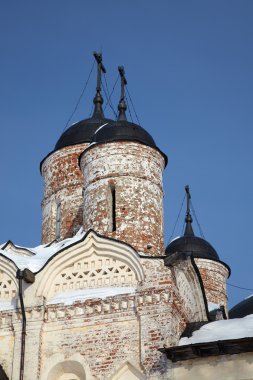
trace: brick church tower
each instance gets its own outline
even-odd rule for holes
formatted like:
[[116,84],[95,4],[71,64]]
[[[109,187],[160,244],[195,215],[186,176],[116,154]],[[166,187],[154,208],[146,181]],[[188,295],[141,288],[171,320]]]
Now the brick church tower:
[[102,107],[101,76],[105,71],[101,54],[93,53],[97,63],[97,82],[93,116],[74,124],[61,135],[52,152],[47,155],[41,163],[41,171],[44,181],[44,194],[42,204],[42,244],[34,248],[19,247],[9,241],[0,247],[0,373],[7,380],[174,380],[171,364],[163,351],[177,345],[186,327],[209,323],[218,313],[210,316],[208,303],[215,303],[218,311],[226,304],[226,279],[230,271],[210,244],[193,233],[188,190],[185,235],[171,242],[164,250],[163,195],[163,171],[167,163],[167,157],[157,146],[151,135],[139,125],[128,121],[126,117],[125,87],[127,83],[123,67],[119,67],[121,82],[121,93],[116,121],[105,118]]
[[94,111],[92,117],[81,121],[74,124],[61,135],[55,146],[54,150],[43,159],[40,166],[44,181],[44,194],[42,204],[42,243],[48,243],[54,240],[60,240],[71,237],[79,230],[83,223],[83,176],[78,164],[78,160],[80,155],[89,144],[94,133],[101,125],[113,121],[105,118],[102,107],[103,101],[101,94],[101,85],[100,81],[101,71],[105,71],[102,61],[102,55],[94,53],[98,65],[98,81],[94,101]]
[[84,178],[84,191],[83,224],[85,230],[92,229],[103,235],[124,241],[134,247],[138,252],[150,255],[163,255],[164,251],[163,205],[163,190],[162,177],[167,158],[157,147],[153,139],[148,132],[138,125],[127,121],[125,112],[126,108],[124,96],[124,88],[126,81],[123,68],[119,67],[119,71],[121,75],[121,96],[118,108],[119,114],[116,122],[107,122],[95,132],[91,140],[92,144],[84,150],[80,157],[80,165]]

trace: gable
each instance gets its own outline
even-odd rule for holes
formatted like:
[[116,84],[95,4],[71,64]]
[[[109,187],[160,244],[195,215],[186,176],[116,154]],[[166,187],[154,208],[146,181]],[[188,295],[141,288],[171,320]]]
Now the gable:
[[135,287],[144,280],[144,273],[138,255],[131,247],[116,241],[104,238],[95,234],[94,232],[90,232],[84,241],[70,247],[56,255],[45,267],[39,274],[40,281],[38,285],[37,296],[43,296],[48,300],[60,293],[64,293],[87,289],[115,287]]

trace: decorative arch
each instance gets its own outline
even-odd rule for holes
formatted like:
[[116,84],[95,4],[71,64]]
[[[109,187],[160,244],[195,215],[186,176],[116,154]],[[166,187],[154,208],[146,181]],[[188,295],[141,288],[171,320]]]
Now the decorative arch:
[[75,354],[67,358],[65,358],[63,354],[55,354],[46,361],[42,370],[41,380],[88,380],[92,379],[90,372],[88,367],[84,361],[83,357],[79,354]]
[[137,369],[135,365],[128,361],[127,361],[118,369],[111,379],[112,380],[145,380],[146,378],[144,374],[138,369]]
[[131,247],[123,243],[110,239],[102,237],[91,231],[86,237],[84,241],[79,242],[65,249],[50,260],[40,273],[40,280],[37,290],[37,296],[44,296],[47,300],[59,293],[69,292],[76,290],[91,288],[116,287],[135,287],[144,280],[144,272],[137,254]]
[[192,264],[190,257],[187,258],[187,259],[177,262],[177,264],[173,266],[176,285],[177,285],[178,293],[181,300],[182,306],[187,316],[189,321],[194,321],[192,322],[207,320],[206,310],[202,291],[200,283],[197,275]]

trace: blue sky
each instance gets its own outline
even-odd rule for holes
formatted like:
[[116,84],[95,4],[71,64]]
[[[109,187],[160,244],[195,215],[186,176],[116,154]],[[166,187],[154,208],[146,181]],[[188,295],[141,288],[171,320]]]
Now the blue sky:
[[[0,16],[0,35],[1,57],[0,83],[1,147],[0,151],[1,195],[1,219],[0,242],[12,239],[16,244],[28,246],[38,245],[40,241],[41,223],[40,203],[42,198],[43,185],[39,170],[39,163],[53,148],[74,108],[92,66],[92,51],[102,50],[104,63],[107,69],[108,84],[111,89],[117,77],[117,65],[124,65],[130,91],[141,125],[151,133],[157,144],[168,156],[169,162],[164,175],[166,244],[171,234],[184,196],[184,186],[189,183],[192,194],[192,200],[205,237],[217,250],[221,259],[231,266],[232,274],[229,283],[248,288],[253,288],[252,277],[253,255],[252,242],[252,219],[253,211],[252,190],[253,134],[252,130],[253,60],[253,25],[252,20],[253,2],[249,0],[209,1],[182,0],[152,1],[72,1],[60,0],[37,2],[29,0],[23,2],[16,1],[2,2]],[[88,117],[90,113],[95,86],[95,70],[72,122]],[[228,286],[230,305],[253,293]],[[175,235],[181,234],[184,212],[180,218]],[[113,102],[116,109],[119,94],[119,86],[114,91]],[[113,117],[111,110],[107,107],[106,116]],[[199,235],[196,221],[194,225],[195,232]]]

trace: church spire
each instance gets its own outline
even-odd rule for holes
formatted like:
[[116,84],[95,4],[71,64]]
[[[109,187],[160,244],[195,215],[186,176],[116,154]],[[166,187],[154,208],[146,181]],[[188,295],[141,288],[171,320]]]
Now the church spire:
[[118,109],[119,113],[118,118],[119,121],[126,120],[127,120],[125,112],[127,108],[125,101],[125,85],[127,85],[127,81],[126,81],[124,68],[123,66],[119,66],[118,69],[121,79],[121,93],[119,105],[118,104]]
[[100,53],[94,52],[93,55],[96,60],[97,64],[97,79],[96,94],[93,101],[94,105],[95,105],[93,114],[92,118],[96,119],[100,119],[104,118],[104,115],[102,107],[103,102],[103,98],[101,94],[101,70],[105,75],[106,71],[106,70],[102,62],[102,53]]
[[189,187],[188,184],[185,188],[187,199],[187,207],[185,221],[186,225],[185,229],[184,236],[194,236],[194,233],[192,227],[192,217],[190,211],[190,202],[191,196]]

